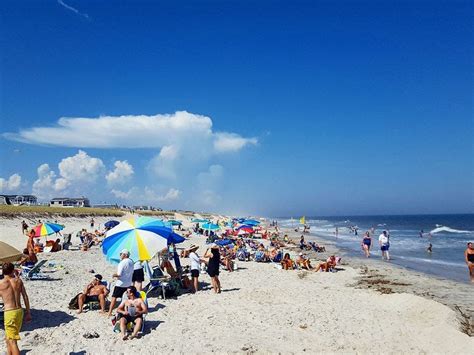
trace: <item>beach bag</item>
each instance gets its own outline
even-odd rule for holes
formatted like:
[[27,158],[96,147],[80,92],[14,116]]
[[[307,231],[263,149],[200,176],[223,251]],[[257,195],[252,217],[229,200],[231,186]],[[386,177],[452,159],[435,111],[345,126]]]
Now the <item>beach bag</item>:
[[70,300],[68,308],[71,309],[75,309],[73,310],[79,309],[78,297],[82,294],[80,293],[78,294]]

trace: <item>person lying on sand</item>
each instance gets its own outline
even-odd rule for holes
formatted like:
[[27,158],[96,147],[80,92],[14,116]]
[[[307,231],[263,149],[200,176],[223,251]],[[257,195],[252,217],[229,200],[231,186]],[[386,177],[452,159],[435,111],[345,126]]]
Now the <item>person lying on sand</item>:
[[101,310],[100,313],[105,313],[105,299],[109,292],[106,287],[106,286],[101,283],[103,277],[99,274],[96,274],[93,280],[85,287],[84,292],[79,295],[78,300],[79,309],[77,313],[79,314],[82,313],[84,304],[90,302],[99,302]]
[[[117,319],[120,323],[121,336],[122,340],[137,338],[136,337],[142,326],[143,320],[143,315],[148,313],[148,309],[142,298],[138,297],[137,289],[133,286],[129,286],[126,291],[128,299],[121,303],[117,310]],[[126,328],[128,323],[134,323],[134,328],[132,333],[130,337],[127,337],[126,332]]]

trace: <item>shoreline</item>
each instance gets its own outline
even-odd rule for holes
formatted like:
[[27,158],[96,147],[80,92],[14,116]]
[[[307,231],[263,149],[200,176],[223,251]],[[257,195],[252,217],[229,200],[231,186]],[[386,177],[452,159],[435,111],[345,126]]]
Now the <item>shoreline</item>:
[[[360,272],[359,281],[353,286],[374,290],[383,293],[408,293],[426,298],[444,304],[456,312],[460,322],[462,331],[472,337],[474,336],[474,305],[472,301],[473,284],[455,281],[432,274],[415,271],[398,264],[390,263],[374,257],[369,258],[349,256],[347,252],[337,247],[335,243],[314,234],[304,234],[305,238],[309,236],[318,243],[326,247],[327,252],[323,253],[310,252],[312,257],[318,257],[322,260],[333,254],[343,257],[341,265],[349,265]],[[283,234],[287,234],[297,244],[302,234],[289,228],[280,228]],[[299,247],[295,245],[294,249],[299,251]]]

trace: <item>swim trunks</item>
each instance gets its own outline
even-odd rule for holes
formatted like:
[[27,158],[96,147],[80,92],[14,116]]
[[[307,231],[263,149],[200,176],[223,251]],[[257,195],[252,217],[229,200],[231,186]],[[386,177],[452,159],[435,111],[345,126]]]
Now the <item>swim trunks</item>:
[[20,340],[19,334],[22,326],[23,316],[23,309],[19,308],[21,309],[8,310],[4,312],[4,319],[5,335],[7,339],[12,340]]

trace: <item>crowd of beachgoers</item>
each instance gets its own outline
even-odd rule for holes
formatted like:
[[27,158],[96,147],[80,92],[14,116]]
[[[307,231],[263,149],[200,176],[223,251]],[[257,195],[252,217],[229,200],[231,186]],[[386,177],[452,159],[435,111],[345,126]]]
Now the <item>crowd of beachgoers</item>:
[[[110,227],[105,227],[106,223],[100,224],[92,218],[73,233],[66,233],[66,229],[58,231],[46,238],[39,238],[23,220],[20,227],[25,242],[22,254],[15,263],[5,262],[3,266],[3,279],[0,283],[0,295],[3,299],[7,353],[17,353],[22,322],[36,321],[30,310],[29,290],[35,287],[35,282],[51,279],[50,272],[54,273],[59,266],[54,261],[54,255],[60,255],[63,261],[69,257],[89,259],[88,255],[95,259],[102,258],[102,269],[94,267],[82,272],[81,278],[88,281],[68,288],[72,293],[66,294],[68,310],[73,310],[80,321],[83,313],[100,313],[116,334],[116,338],[127,343],[136,343],[132,339],[141,338],[146,339],[153,329],[147,329],[147,320],[157,312],[158,303],[168,299],[180,301],[184,296],[195,297],[202,292],[220,295],[227,287],[220,271],[230,274],[243,271],[251,264],[265,264],[264,272],[268,273],[268,265],[274,270],[293,270],[301,278],[302,273],[325,272],[337,275],[348,267],[340,264],[343,258],[334,250],[314,241],[307,241],[305,236],[310,230],[303,227],[295,233],[279,228],[277,223],[268,224],[259,222],[249,226],[237,220],[215,218],[206,222],[213,226],[213,230],[203,228],[203,224],[190,219],[170,227],[186,239],[180,244],[169,243],[150,260],[132,260],[132,250],[124,248],[119,251],[120,259],[114,264],[107,260],[102,253],[102,245]],[[98,331],[86,331],[82,338],[91,339],[101,337]],[[252,267],[254,276],[258,266]],[[19,299],[23,300],[24,312]]]

